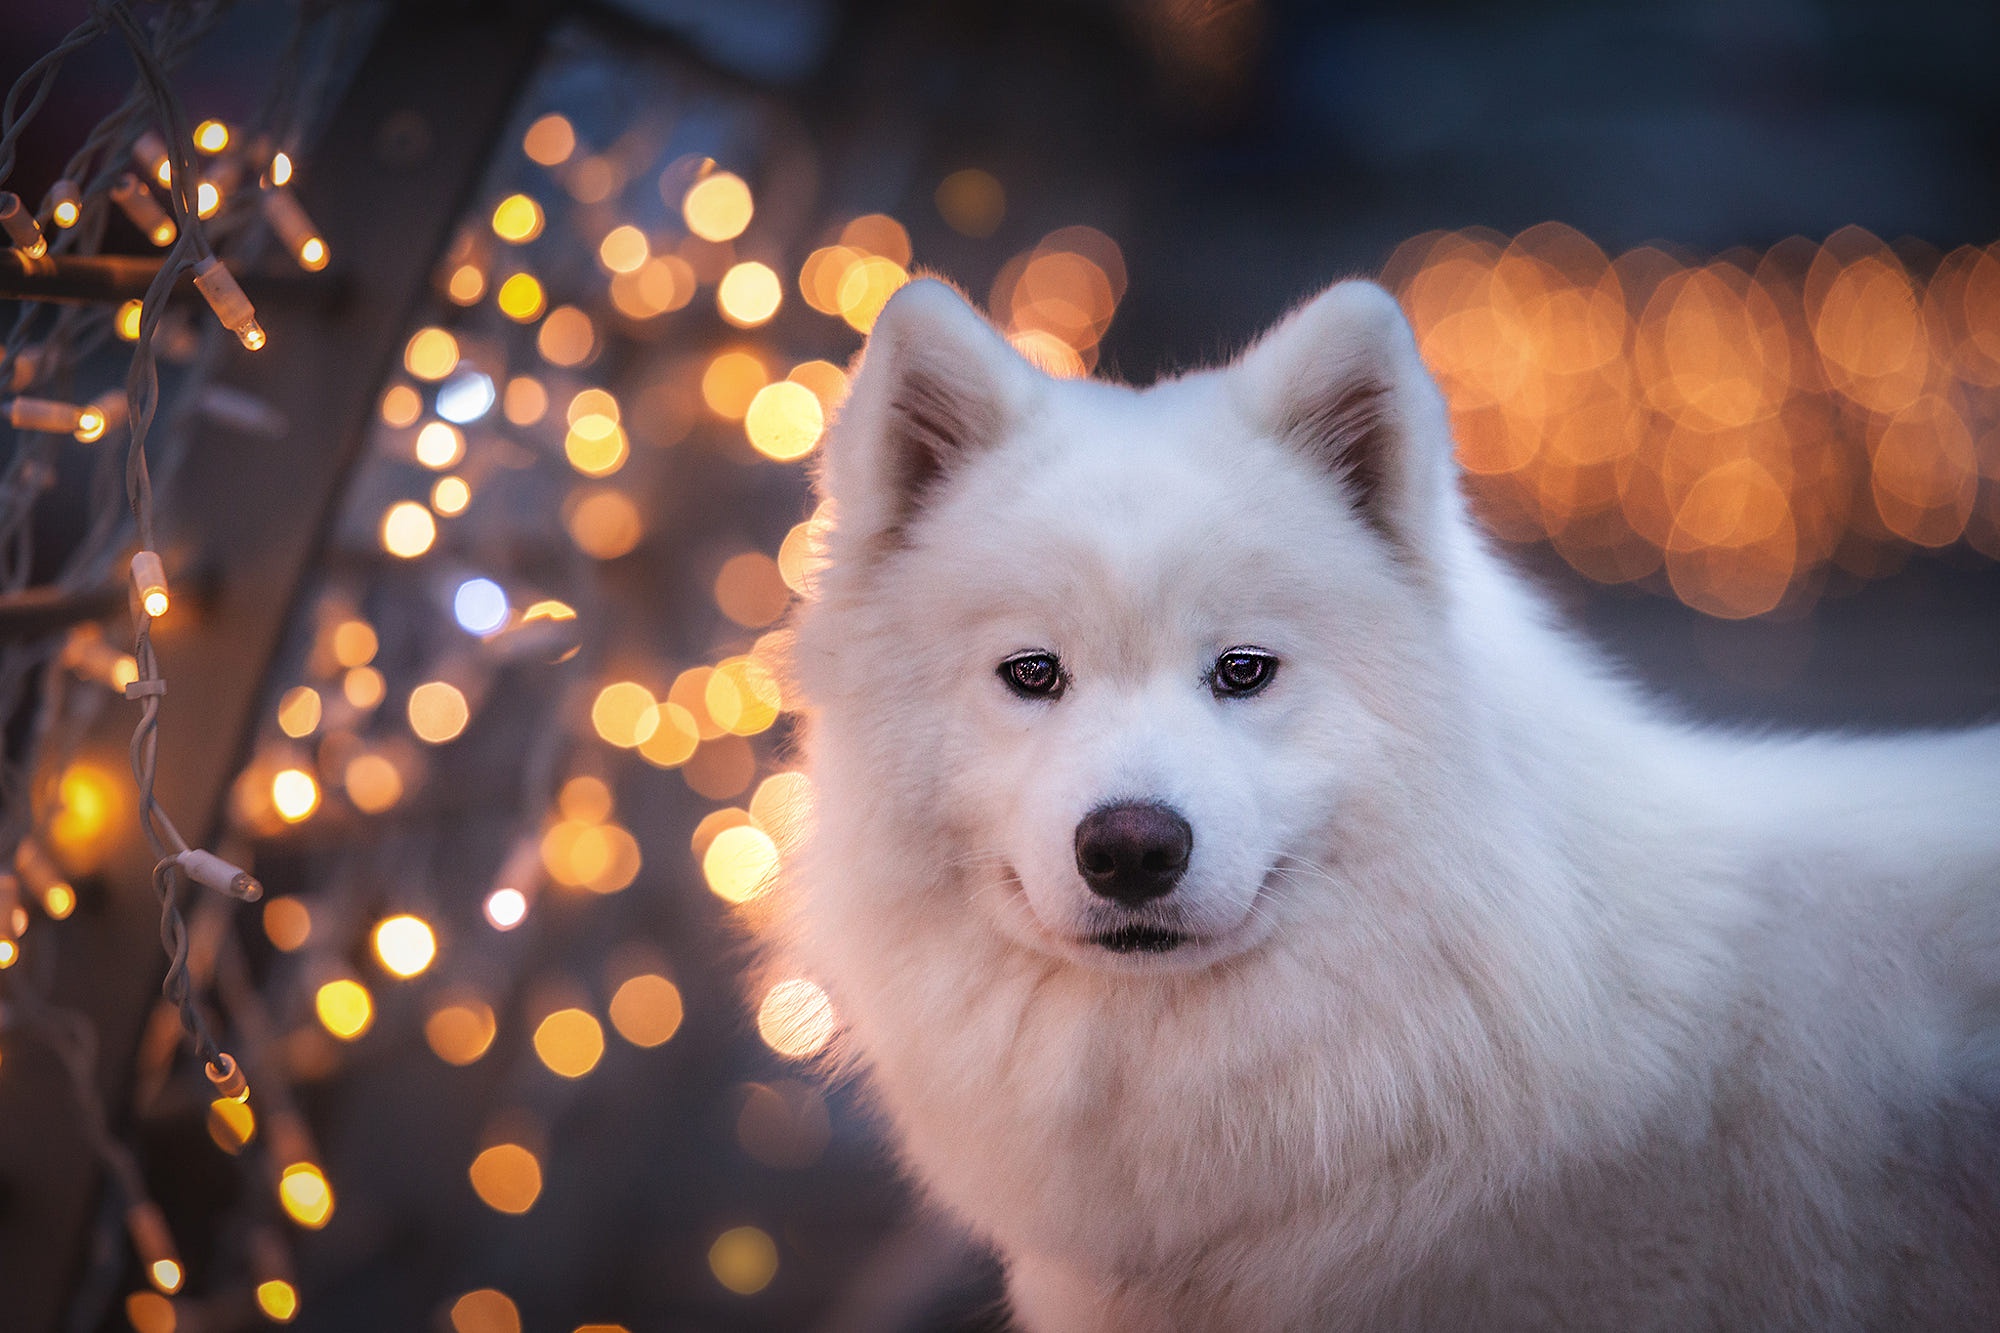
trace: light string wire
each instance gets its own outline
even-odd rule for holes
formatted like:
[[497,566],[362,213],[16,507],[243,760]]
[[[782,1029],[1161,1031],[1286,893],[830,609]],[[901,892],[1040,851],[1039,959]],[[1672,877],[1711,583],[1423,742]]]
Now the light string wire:
[[[115,32],[134,62],[138,78],[119,106],[95,125],[64,166],[63,179],[75,183],[79,216],[47,239],[57,256],[97,253],[110,218],[110,191],[143,133],[152,127],[165,139],[169,179],[164,190],[176,233],[144,295],[126,384],[125,504],[110,503],[106,487],[93,483],[87,528],[40,595],[73,594],[105,585],[119,550],[134,535],[141,550],[155,550],[154,482],[145,447],[161,410],[156,348],[174,289],[186,272],[216,256],[201,215],[186,116],[168,74],[231,7],[234,0],[163,0],[135,19],[131,0],[93,0],[90,15],[20,76],[0,104],[0,185],[12,175],[22,134],[47,102],[66,58]],[[148,613],[134,601],[136,679],[125,694],[141,704],[128,755],[139,791],[139,825],[156,857],[152,885],[160,906],[160,939],[170,962],[161,991],[218,1092],[247,1095],[240,1066],[219,1046],[199,998],[215,964],[196,965],[180,904],[193,850],[157,800],[159,717],[165,684]],[[73,691],[56,649],[63,635],[44,629],[0,649],[0,717],[34,705],[21,754],[0,753],[0,848],[21,844],[57,802],[55,779],[110,694],[100,690]],[[54,1051],[66,1074],[84,1134],[129,1209],[148,1202],[145,1180],[130,1149],[115,1136],[98,1085],[99,1041],[89,1017],[47,1001],[56,951],[37,947],[32,967],[0,976],[0,1029],[21,1028]],[[277,70],[248,134],[254,151],[267,153],[280,138],[288,151],[325,109],[337,65],[364,25],[343,21],[334,42],[304,60],[309,32],[330,11],[353,20],[353,9],[300,0]],[[0,385],[20,389],[67,383],[76,366],[111,337],[112,317],[102,306],[57,306],[26,299],[0,347]],[[33,570],[32,522],[37,498],[54,486],[57,436],[23,430],[0,482],[0,608],[39,595],[27,586]],[[156,461],[172,464],[187,447],[184,417],[202,378],[198,370],[180,387]],[[73,1298],[71,1325],[94,1326],[116,1274],[100,1274]],[[210,856],[203,881],[238,900],[258,895],[254,879]],[[220,235],[245,214],[252,244],[262,241],[253,208],[219,214]],[[251,988],[236,984],[220,997],[232,1011]],[[279,1078],[270,1086],[277,1107],[290,1105]],[[204,340],[210,355],[223,330],[214,326]],[[98,1255],[120,1251],[100,1238]],[[106,1225],[116,1226],[119,1210],[106,1210]]]

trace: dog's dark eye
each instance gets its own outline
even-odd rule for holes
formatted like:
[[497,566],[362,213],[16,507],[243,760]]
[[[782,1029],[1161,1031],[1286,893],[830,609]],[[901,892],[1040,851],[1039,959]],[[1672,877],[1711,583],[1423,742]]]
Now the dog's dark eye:
[[1053,654],[1042,652],[1028,652],[1009,657],[999,665],[998,674],[1017,695],[1033,698],[1052,698],[1060,695],[1064,684],[1064,677],[1059,659]]
[[1278,658],[1259,649],[1249,648],[1234,648],[1220,655],[1209,675],[1210,688],[1217,697],[1244,697],[1257,693],[1269,683],[1278,668]]

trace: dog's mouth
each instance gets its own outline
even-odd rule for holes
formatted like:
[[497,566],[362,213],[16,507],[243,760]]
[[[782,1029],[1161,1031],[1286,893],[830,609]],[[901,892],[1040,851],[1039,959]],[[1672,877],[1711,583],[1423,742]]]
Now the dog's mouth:
[[1155,926],[1132,924],[1092,936],[1092,943],[1111,952],[1123,954],[1140,953],[1164,953],[1172,951],[1188,941],[1189,937],[1183,933]]

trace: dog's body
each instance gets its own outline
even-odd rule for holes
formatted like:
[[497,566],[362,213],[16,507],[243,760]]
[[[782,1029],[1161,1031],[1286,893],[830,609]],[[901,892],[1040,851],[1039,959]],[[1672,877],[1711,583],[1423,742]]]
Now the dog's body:
[[829,445],[822,483],[837,509],[827,567],[797,629],[817,824],[768,927],[773,955],[824,983],[913,1175],[1003,1255],[1016,1317],[1030,1330],[1432,1328],[1903,1328],[2000,1324],[2000,732],[1900,740],[1730,740],[1659,719],[1560,631],[1474,534],[1456,496],[1443,409],[1391,299],[1362,283],[1332,288],[1228,368],[1141,390],[1041,378],[941,284],[917,283],[890,302]]

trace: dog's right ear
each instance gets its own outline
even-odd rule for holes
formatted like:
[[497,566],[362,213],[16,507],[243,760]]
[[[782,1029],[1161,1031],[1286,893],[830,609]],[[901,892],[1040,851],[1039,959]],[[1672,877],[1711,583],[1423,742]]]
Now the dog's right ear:
[[873,326],[846,401],[824,447],[820,487],[834,503],[839,531],[873,542],[891,539],[920,508],[927,494],[966,456],[997,443],[1026,410],[1042,377],[958,292],[942,281],[925,278],[908,283],[891,297]]

